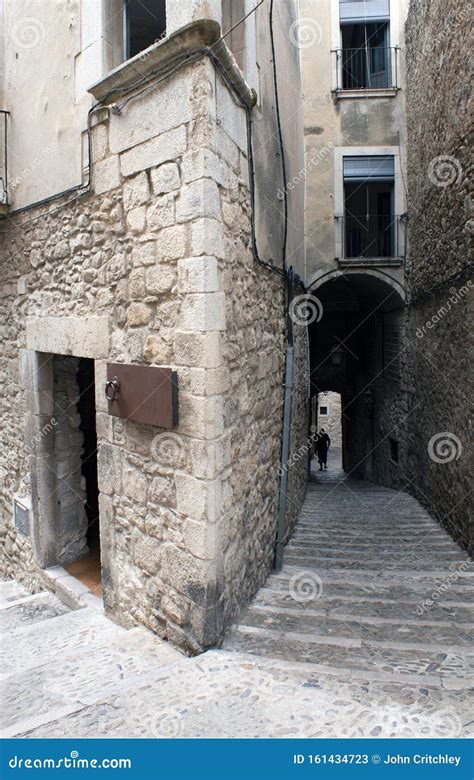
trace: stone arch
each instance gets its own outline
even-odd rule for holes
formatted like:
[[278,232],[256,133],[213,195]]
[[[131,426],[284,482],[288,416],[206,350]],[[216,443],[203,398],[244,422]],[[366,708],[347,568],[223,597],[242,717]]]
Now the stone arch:
[[377,279],[393,289],[395,293],[399,296],[401,306],[406,304],[407,298],[406,290],[403,284],[399,281],[391,274],[381,269],[363,268],[359,268],[338,269],[325,272],[317,272],[310,281],[308,285],[308,292],[314,293],[323,286],[340,278],[345,278],[350,282],[351,277],[355,277],[359,279],[362,277],[369,277]]

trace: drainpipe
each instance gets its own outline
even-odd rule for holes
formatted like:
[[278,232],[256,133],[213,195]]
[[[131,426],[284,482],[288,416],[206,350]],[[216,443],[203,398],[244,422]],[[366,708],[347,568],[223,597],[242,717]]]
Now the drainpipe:
[[281,455],[281,473],[279,493],[279,506],[275,562],[275,568],[277,572],[281,571],[283,563],[283,555],[287,529],[286,520],[288,472],[288,464],[290,453],[290,442],[292,407],[293,381],[293,363],[294,357],[293,324],[290,314],[290,306],[293,296],[293,269],[289,268],[287,279],[287,344],[285,370],[283,428],[283,437]]

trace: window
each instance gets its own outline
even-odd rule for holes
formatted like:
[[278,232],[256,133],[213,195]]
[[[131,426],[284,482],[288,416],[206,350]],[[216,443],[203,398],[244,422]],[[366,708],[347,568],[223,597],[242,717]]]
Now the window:
[[399,460],[399,445],[398,441],[389,436],[389,444],[390,460],[398,464]]
[[342,48],[338,53],[340,74],[339,89],[346,90],[356,90],[385,89],[393,86],[391,75],[390,12],[389,0],[340,0],[341,44]]
[[394,257],[396,253],[396,220],[394,214],[394,156],[359,156],[343,157],[344,192],[344,257],[349,258],[379,258]]
[[128,59],[134,56],[165,36],[166,32],[166,0],[124,0],[124,58]]
[[321,406],[319,410],[320,417],[321,416],[327,416],[328,414],[328,407],[326,406]]

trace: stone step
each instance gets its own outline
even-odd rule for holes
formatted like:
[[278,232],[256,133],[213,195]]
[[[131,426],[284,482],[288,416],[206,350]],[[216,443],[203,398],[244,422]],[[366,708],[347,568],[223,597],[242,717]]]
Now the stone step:
[[[239,626],[269,628],[284,635],[294,633],[329,637],[334,636],[360,640],[365,643],[396,643],[408,647],[420,647],[444,650],[448,648],[469,648],[473,646],[474,632],[474,624],[457,625],[446,621],[434,623],[422,621],[416,616],[407,617],[402,621],[357,618],[346,611],[346,618],[323,616],[308,609],[299,609],[297,605],[293,607],[270,607],[263,605],[254,604],[241,615]],[[419,640],[421,629],[423,633],[423,641]]]
[[239,626],[234,628],[225,645],[225,649],[256,654],[308,663],[327,664],[333,667],[343,669],[385,672],[391,674],[402,674],[409,678],[416,677],[421,683],[425,675],[437,676],[440,680],[445,677],[457,677],[462,679],[463,687],[474,687],[474,656],[468,657],[466,653],[453,652],[448,650],[401,646],[367,643],[357,640],[350,640],[345,637],[313,637],[310,642],[305,634],[289,633],[285,635],[267,628]]
[[[387,532],[383,533],[365,528],[361,530],[347,526],[337,532],[334,528],[323,530],[315,526],[312,530],[304,530],[297,527],[291,538],[295,540],[303,540],[307,543],[317,544],[322,542],[329,543],[333,546],[337,546],[341,541],[350,540],[358,546],[368,548],[380,540],[388,540],[392,544],[409,545],[425,543],[425,546],[427,541],[425,532],[416,532],[404,533],[400,531]],[[454,549],[458,551],[463,550],[447,533],[441,532],[436,537],[431,533],[429,539],[430,549]]]
[[29,594],[26,588],[18,582],[14,580],[0,580],[0,608],[3,606],[7,606],[12,602],[29,595]]
[[328,586],[337,585],[343,588],[343,593],[356,593],[355,588],[359,588],[362,593],[390,597],[391,592],[398,593],[403,592],[424,598],[429,598],[435,590],[439,596],[435,601],[445,601],[447,593],[451,599],[460,599],[469,605],[474,594],[474,586],[470,582],[462,580],[453,574],[449,580],[449,573],[439,578],[428,577],[417,571],[416,576],[411,572],[406,572],[406,576],[394,575],[391,571],[384,574],[377,571],[377,576],[368,577],[362,572],[355,570],[339,570],[335,568],[327,569],[307,566],[303,568],[286,566],[280,573],[271,574],[267,582],[272,588],[279,587],[288,590],[292,581],[296,589],[306,579],[304,575],[308,575],[310,583],[315,580],[315,575],[320,579],[326,593]]
[[70,611],[68,607],[61,602],[55,595],[49,592],[44,592],[34,595],[29,595],[14,601],[0,609],[0,633],[4,634],[34,623],[37,623],[66,613]]
[[328,571],[337,572],[345,570],[363,571],[368,576],[377,576],[384,575],[392,577],[401,576],[412,576],[417,579],[421,577],[433,579],[446,577],[453,572],[461,581],[474,584],[474,572],[460,570],[461,562],[454,561],[433,563],[431,566],[425,563],[419,571],[417,558],[386,562],[382,560],[369,562],[366,566],[364,559],[342,558],[323,558],[310,553],[304,554],[296,554],[289,549],[284,552],[284,565],[302,570]]
[[460,551],[452,550],[439,551],[432,549],[431,553],[415,545],[411,547],[402,548],[398,546],[388,547],[386,543],[378,545],[374,545],[369,549],[357,549],[349,543],[343,544],[339,547],[324,547],[316,545],[302,544],[293,538],[285,548],[285,554],[297,555],[303,557],[310,557],[316,560],[339,559],[356,559],[360,557],[370,566],[375,566],[378,561],[391,561],[400,559],[407,560],[414,557],[422,569],[425,563],[428,566],[433,564],[456,563],[465,566],[467,572],[470,568],[474,573],[474,566],[468,563],[466,558]]
[[377,594],[368,595],[361,590],[360,596],[353,594],[352,589],[342,586],[332,586],[328,594],[328,588],[324,588],[323,593],[316,598],[305,601],[298,601],[290,591],[288,587],[280,589],[267,586],[259,590],[251,605],[261,607],[268,607],[275,609],[297,606],[304,611],[308,608],[318,614],[338,617],[353,613],[355,618],[375,618],[399,621],[405,618],[415,618],[430,621],[434,624],[438,621],[474,624],[474,607],[468,600],[464,606],[456,600],[449,602],[433,602],[432,606],[423,610],[418,609],[423,602],[413,597],[412,591],[402,591],[397,597],[383,599]]
[[118,626],[93,609],[84,608],[42,621],[39,626],[35,624],[16,629],[4,637],[0,647],[0,677],[6,677],[20,667],[23,671],[49,662],[53,657],[59,663],[61,659],[77,654],[81,649],[86,657],[92,648],[105,645],[113,638],[118,638],[127,633],[125,629]]
[[2,709],[0,715],[0,734],[3,738],[14,736],[18,733],[54,720],[58,712],[64,716],[102,700],[116,687],[137,686],[144,676],[156,669],[183,661],[184,655],[145,629],[133,629],[109,636],[105,644],[88,649],[82,648],[64,657],[45,658],[42,665],[24,670],[17,668],[16,672],[2,681]]

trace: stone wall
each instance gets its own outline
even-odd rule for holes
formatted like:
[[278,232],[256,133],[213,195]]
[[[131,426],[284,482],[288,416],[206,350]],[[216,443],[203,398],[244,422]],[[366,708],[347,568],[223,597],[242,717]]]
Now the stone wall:
[[[125,112],[102,119],[93,127],[93,188],[91,193],[8,220],[0,236],[4,272],[0,303],[3,327],[2,410],[6,448],[0,453],[2,505],[7,557],[4,571],[38,586],[42,572],[33,559],[29,542],[15,532],[11,518],[12,496],[28,482],[34,500],[32,548],[44,552],[45,537],[55,534],[44,560],[58,562],[58,534],[39,510],[41,496],[51,495],[56,476],[44,471],[41,457],[31,458],[25,442],[25,425],[44,422],[36,406],[41,397],[41,374],[35,361],[39,353],[95,359],[100,523],[105,608],[125,624],[141,623],[192,653],[219,642],[225,626],[264,579],[271,566],[276,532],[285,338],[284,286],[281,278],[257,264],[252,256],[245,113],[228,96],[224,102],[225,86],[208,60],[201,60],[145,94]],[[178,371],[180,425],[171,433],[108,415],[104,392],[107,361],[169,365]],[[29,369],[20,377],[19,348]],[[217,91],[221,114],[216,122]]]
[[[342,448],[341,404],[341,397],[339,393],[329,391],[319,393],[318,400],[318,428],[319,430],[322,426],[331,438],[331,446],[334,448]],[[328,414],[321,414],[321,407],[326,407]]]
[[470,4],[463,0],[413,0],[407,22],[408,112],[408,171],[410,238],[409,284],[411,296],[408,322],[407,385],[409,396],[407,424],[408,472],[412,478],[412,489],[416,495],[465,548],[473,550],[473,532],[469,497],[472,456],[472,315],[472,287],[469,265],[472,242],[470,192],[472,184],[469,174],[471,163],[470,140]]

